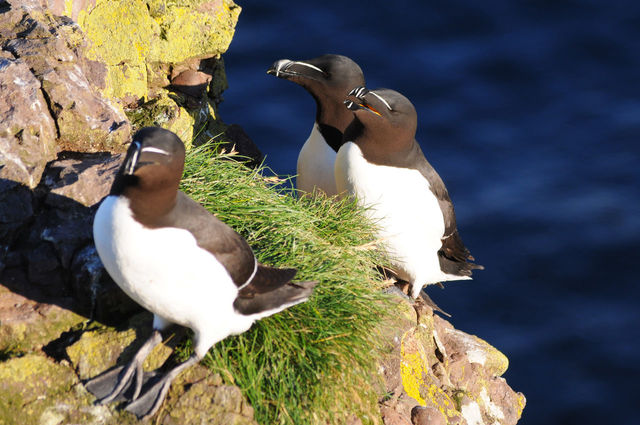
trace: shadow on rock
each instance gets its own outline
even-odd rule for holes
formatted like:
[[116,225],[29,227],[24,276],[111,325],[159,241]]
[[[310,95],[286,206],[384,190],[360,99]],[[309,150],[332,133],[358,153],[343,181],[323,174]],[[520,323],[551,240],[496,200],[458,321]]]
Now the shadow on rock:
[[39,185],[33,190],[23,184],[0,178],[0,319],[3,328],[21,328],[39,317],[46,317],[53,309],[56,316],[62,316],[61,309],[111,325],[119,325],[112,317],[127,317],[140,308],[119,289],[104,270],[94,246],[92,234],[93,217],[101,199],[107,195],[115,172],[120,162],[120,156],[107,153],[63,153],[57,159],[47,164]]

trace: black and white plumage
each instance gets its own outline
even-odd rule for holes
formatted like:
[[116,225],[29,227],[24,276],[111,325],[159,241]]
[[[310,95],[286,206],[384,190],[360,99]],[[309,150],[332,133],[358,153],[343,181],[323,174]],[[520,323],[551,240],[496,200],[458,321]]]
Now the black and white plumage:
[[345,131],[343,144],[338,152],[335,164],[335,175],[338,191],[355,196],[359,203],[368,206],[367,213],[378,224],[380,237],[385,245],[392,260],[393,270],[397,277],[411,284],[411,295],[416,299],[425,285],[452,280],[471,279],[472,269],[482,269],[482,266],[471,263],[473,259],[458,233],[453,205],[443,181],[426,159],[415,137],[417,126],[417,114],[411,102],[400,93],[387,89],[368,90],[362,86],[352,89],[344,103],[354,114],[353,121]]
[[[97,251],[106,269],[115,282],[133,299],[154,314],[153,333],[129,365],[108,372],[88,382],[86,387],[104,403],[123,396],[134,383],[133,395],[125,409],[146,418],[156,412],[164,399],[172,381],[181,371],[199,361],[214,344],[230,335],[245,332],[255,321],[307,300],[316,282],[290,283],[297,270],[271,268],[258,263],[250,247],[242,237],[178,189],[184,165],[185,149],[181,140],[172,132],[158,128],[146,128],[137,132],[114,181],[110,194],[104,199],[95,215],[93,230]],[[162,340],[160,332],[172,324],[178,324],[192,329],[194,333],[194,353],[191,358],[176,367],[140,395],[143,381],[142,363],[151,350]]]
[[341,145],[344,131],[352,119],[352,115],[343,105],[344,98],[353,87],[365,85],[365,81],[361,68],[350,58],[339,55],[328,54],[313,59],[302,61],[293,61],[286,59],[276,61],[266,73],[294,82],[305,88],[316,101],[316,117],[311,133],[301,149],[298,157],[296,186],[298,190],[310,193],[316,188],[323,190],[328,196],[337,194],[334,176],[334,165],[336,153]]

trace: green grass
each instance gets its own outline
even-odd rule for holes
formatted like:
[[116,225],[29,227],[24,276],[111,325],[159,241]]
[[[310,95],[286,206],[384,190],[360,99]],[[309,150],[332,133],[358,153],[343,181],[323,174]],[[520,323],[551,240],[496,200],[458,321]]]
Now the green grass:
[[375,248],[372,227],[352,201],[334,201],[321,196],[295,198],[290,180],[279,181],[268,169],[251,170],[233,159],[232,154],[215,154],[212,145],[205,145],[188,151],[182,189],[246,238],[261,262],[269,265],[294,267],[299,270],[295,280],[315,280],[319,282],[310,300],[255,324],[251,330],[242,335],[228,338],[214,346],[203,362],[228,382],[239,386],[254,408],[256,420],[262,424],[289,424],[342,423],[354,413],[366,423],[379,423],[377,404],[382,388],[376,374],[376,359],[381,355],[377,327],[388,312],[389,304],[380,290],[382,284],[373,266],[384,260]]

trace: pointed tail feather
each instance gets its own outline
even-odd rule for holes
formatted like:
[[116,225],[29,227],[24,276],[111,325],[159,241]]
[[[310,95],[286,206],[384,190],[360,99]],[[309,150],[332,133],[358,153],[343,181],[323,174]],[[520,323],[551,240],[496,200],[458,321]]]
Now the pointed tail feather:
[[240,313],[244,315],[258,315],[257,319],[270,316],[294,305],[307,301],[317,283],[316,281],[307,281],[305,282],[287,283],[268,292],[254,293],[243,296],[240,292],[234,303],[234,308]]

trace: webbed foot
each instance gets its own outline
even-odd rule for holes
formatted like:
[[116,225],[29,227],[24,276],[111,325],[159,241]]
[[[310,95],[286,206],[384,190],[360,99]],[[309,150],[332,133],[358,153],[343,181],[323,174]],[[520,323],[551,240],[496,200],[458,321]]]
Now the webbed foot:
[[[151,378],[156,373],[143,373],[142,366],[145,359],[155,346],[162,341],[162,337],[159,331],[154,330],[152,334],[139,350],[127,366],[118,366],[86,382],[84,387],[97,398],[97,404],[105,404],[112,401],[135,400],[138,396],[144,382]],[[132,383],[136,383],[132,388],[132,392],[128,391]]]

